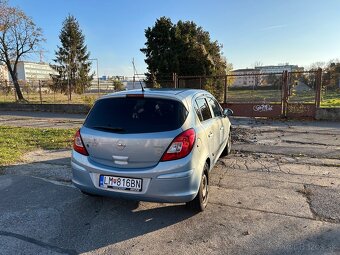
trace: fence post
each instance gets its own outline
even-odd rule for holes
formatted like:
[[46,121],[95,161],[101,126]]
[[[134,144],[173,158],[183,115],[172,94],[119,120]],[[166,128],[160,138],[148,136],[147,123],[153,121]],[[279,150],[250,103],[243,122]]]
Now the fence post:
[[17,92],[15,87],[13,91],[14,91],[14,92],[15,101],[19,100],[17,98]]
[[42,105],[42,98],[41,85],[41,81],[39,80],[38,82],[39,88],[40,102]]
[[283,73],[283,78],[282,91],[283,95],[282,102],[282,108],[283,112],[282,113],[285,118],[287,115],[288,96],[288,72],[286,69]]
[[173,84],[174,88],[177,88],[178,84],[177,86],[177,74],[175,73],[173,73]]
[[98,76],[97,80],[98,78],[97,83],[98,81],[98,98],[100,95],[100,80]]
[[224,104],[226,104],[226,103],[227,99],[226,101],[227,93],[227,83],[228,75],[225,75],[224,84]]
[[176,88],[179,88],[178,79],[178,75],[179,74],[175,73],[175,78]]
[[320,107],[321,97],[322,80],[322,69],[320,68],[319,67],[317,71],[316,82],[316,89],[315,94],[316,92],[315,101],[316,108],[319,108]]

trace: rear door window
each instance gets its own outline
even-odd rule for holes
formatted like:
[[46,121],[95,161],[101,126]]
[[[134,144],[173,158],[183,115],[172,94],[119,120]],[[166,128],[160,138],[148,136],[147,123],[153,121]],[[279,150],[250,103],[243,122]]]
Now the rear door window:
[[197,98],[196,101],[198,109],[197,108],[198,116],[200,112],[201,114],[201,119],[199,115],[199,117],[201,121],[204,121],[209,119],[213,117],[212,116],[208,105],[205,99],[206,98]]
[[102,99],[96,102],[85,121],[84,126],[88,128],[111,132],[118,133],[147,133],[168,131],[178,129],[183,125],[188,113],[185,107],[181,102],[174,100],[154,98],[129,97],[125,98],[112,98]]

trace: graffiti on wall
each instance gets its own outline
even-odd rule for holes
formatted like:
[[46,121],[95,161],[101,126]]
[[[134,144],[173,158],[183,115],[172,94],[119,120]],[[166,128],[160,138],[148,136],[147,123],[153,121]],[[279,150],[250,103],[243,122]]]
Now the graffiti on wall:
[[288,104],[288,112],[291,113],[297,114],[301,114],[308,111],[308,107],[300,103],[295,103],[293,104]]
[[268,104],[262,104],[260,105],[255,105],[253,108],[254,111],[257,112],[264,112],[273,111],[273,106]]

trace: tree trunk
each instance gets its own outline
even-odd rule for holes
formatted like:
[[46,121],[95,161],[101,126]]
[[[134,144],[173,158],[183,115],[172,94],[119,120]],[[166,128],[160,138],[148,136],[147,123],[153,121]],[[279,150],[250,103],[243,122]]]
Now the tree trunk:
[[18,100],[20,101],[24,101],[24,98],[22,93],[21,90],[17,77],[17,76],[14,70],[13,71],[11,66],[7,64],[7,67],[10,73],[13,83],[17,96],[18,96]]
[[20,101],[24,101],[24,98],[22,93],[17,79],[15,79],[17,78],[13,79],[13,84],[15,88],[17,96],[18,96],[18,100]]
[[[72,99],[72,91],[71,86],[72,88],[71,82],[69,82],[69,86],[68,90],[69,94],[69,101],[73,100]],[[71,79],[71,81],[72,81],[72,80]]]

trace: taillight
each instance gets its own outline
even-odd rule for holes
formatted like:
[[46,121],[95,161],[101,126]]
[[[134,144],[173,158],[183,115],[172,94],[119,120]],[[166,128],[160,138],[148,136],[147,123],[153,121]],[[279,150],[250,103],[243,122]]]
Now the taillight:
[[84,145],[80,134],[80,130],[79,129],[76,133],[74,138],[73,149],[77,152],[83,155],[87,156],[89,155]]
[[170,145],[167,150],[163,155],[161,159],[161,161],[167,161],[180,159],[186,157],[191,151],[194,145],[195,141],[195,133],[194,129],[189,129],[183,132],[174,139]]

